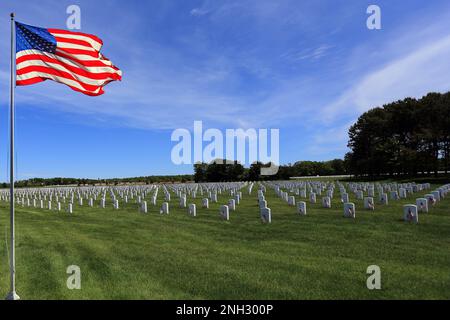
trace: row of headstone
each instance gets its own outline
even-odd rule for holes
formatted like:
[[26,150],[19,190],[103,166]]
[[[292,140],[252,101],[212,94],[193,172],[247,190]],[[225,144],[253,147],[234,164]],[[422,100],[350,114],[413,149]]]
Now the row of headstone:
[[440,201],[445,198],[448,193],[450,193],[450,183],[435,190],[421,198],[416,199],[416,204],[410,204],[404,205],[403,210],[403,219],[408,222],[412,222],[417,223],[419,222],[419,213],[429,213],[429,206],[434,206]]
[[[416,185],[414,184],[407,184],[403,185],[390,185],[378,186],[380,197],[380,203],[388,205],[388,197],[384,190],[389,190],[391,199],[393,200],[406,199],[408,195],[423,190],[429,189],[431,185],[427,184]],[[428,200],[434,203],[445,194],[449,192],[450,187],[444,186],[422,198],[416,199],[416,205],[404,205],[404,217],[410,221],[414,221],[418,222],[418,212],[428,212]],[[355,194],[356,199],[363,200],[365,209],[373,211],[375,208],[374,198],[375,192],[375,185],[370,185],[361,189],[355,186],[349,186]],[[349,202],[349,198],[344,186],[338,183],[341,194],[341,200],[344,204],[344,217],[356,218],[356,211],[355,204]],[[278,183],[273,186],[276,194],[291,205],[295,202],[295,198],[283,190],[281,185]],[[328,196],[322,198],[322,207],[327,208],[331,208],[331,201],[333,193],[333,187],[327,191]],[[306,202],[299,202],[297,208],[300,214],[306,211]],[[310,192],[310,203],[316,203],[316,192]],[[298,188],[295,192],[296,195],[300,195],[300,191]],[[369,195],[365,198],[363,190]],[[267,206],[262,205],[263,208]]]

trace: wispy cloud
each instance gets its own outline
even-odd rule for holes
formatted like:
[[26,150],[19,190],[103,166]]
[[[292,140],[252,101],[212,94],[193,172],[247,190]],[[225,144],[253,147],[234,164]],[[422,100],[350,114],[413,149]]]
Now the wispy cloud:
[[325,108],[325,119],[329,121],[333,121],[338,117],[358,114],[376,106],[381,106],[386,103],[407,97],[420,97],[431,91],[441,92],[445,92],[450,90],[450,49],[450,36],[445,36],[425,46],[420,46],[410,53],[403,57],[394,60],[366,74],[353,86]]
[[281,59],[286,59],[292,62],[298,62],[304,60],[317,60],[324,57],[329,54],[330,49],[334,48],[334,46],[332,45],[328,45],[324,44],[316,48],[300,49],[301,50],[295,49],[291,49],[285,53],[281,55]]

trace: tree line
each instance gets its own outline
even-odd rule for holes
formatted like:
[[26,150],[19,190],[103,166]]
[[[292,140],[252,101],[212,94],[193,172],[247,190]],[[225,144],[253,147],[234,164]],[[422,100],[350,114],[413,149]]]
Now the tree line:
[[228,161],[221,159],[208,164],[204,163],[199,163],[194,165],[194,182],[216,182],[239,181],[279,180],[285,180],[292,177],[311,176],[338,175],[343,175],[347,173],[345,166],[344,161],[340,159],[336,159],[329,161],[317,162],[319,161],[299,161],[293,164],[283,165],[280,166],[276,175],[264,176],[260,175],[262,167],[269,167],[270,163],[266,164],[259,162],[252,163],[249,168],[245,168],[243,165],[236,161]]
[[[74,178],[35,178],[24,180],[16,181],[14,185],[19,188],[34,187],[57,186],[64,186],[73,185],[77,186],[100,185],[109,185],[111,186],[125,184],[142,184],[165,183],[183,183],[193,181],[193,175],[187,174],[185,175],[152,176],[147,176],[127,178],[96,179]],[[2,183],[0,185],[3,189],[9,187],[9,183]]]
[[409,98],[384,105],[370,110],[361,115],[357,121],[349,130],[349,141],[348,146],[351,150],[345,157],[346,165],[350,173],[360,176],[384,176],[401,175],[414,176],[419,173],[436,174],[440,171],[448,172],[450,168],[450,92],[445,94],[430,93],[420,99]]

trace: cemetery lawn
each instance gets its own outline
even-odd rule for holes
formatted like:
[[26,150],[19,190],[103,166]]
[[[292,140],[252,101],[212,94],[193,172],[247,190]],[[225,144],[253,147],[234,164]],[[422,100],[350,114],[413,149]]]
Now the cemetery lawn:
[[[163,194],[159,195],[158,207],[149,204],[149,215],[138,213],[137,204],[129,203],[115,211],[110,203],[107,209],[94,208],[74,206],[74,215],[39,209],[18,207],[16,216],[17,268],[17,290],[22,299],[450,299],[450,196],[440,202],[429,213],[420,215],[418,225],[402,222],[402,206],[429,192],[419,193],[405,200],[390,201],[388,206],[376,205],[375,213],[363,210],[363,204],[350,193],[350,200],[356,203],[356,220],[343,218],[342,205],[335,194],[332,209],[322,209],[319,195],[317,204],[307,203],[308,216],[297,216],[295,207],[290,207],[275,196],[274,190],[267,190],[266,199],[272,211],[272,225],[260,224],[256,187],[250,197],[243,189],[243,198],[235,213],[230,211],[230,222],[218,219],[219,205],[227,202],[230,197],[224,194],[219,195],[219,203],[210,205],[210,209],[201,209],[201,195],[195,200],[188,198],[188,203],[197,203],[197,217],[188,217],[186,209],[178,209],[178,200],[173,193],[168,216],[159,215]],[[0,295],[7,296],[9,285],[8,253],[6,243],[9,221],[8,204],[0,203]],[[70,264],[81,267],[81,290],[68,290],[66,269]],[[368,290],[366,268],[371,265],[378,265],[381,269],[381,290]]]

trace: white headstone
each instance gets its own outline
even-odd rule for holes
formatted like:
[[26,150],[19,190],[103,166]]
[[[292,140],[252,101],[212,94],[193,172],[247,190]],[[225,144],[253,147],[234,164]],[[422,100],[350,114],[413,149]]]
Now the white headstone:
[[416,199],[416,204],[418,211],[419,212],[428,213],[428,200],[425,198],[420,198]]
[[269,208],[262,208],[261,211],[261,219],[263,223],[271,223],[271,209]]
[[410,222],[418,223],[418,213],[417,206],[415,205],[404,205],[403,207],[404,215],[403,213],[404,219],[405,221]]
[[191,216],[195,217],[196,215],[196,205],[194,204],[189,204],[188,210],[188,214]]
[[369,210],[373,210],[375,209],[374,205],[374,201],[373,197],[365,197],[364,200],[364,208]]
[[186,196],[185,198],[184,196],[180,198],[179,204],[180,208],[186,208],[187,204],[186,203]]
[[305,215],[307,214],[306,207],[306,202],[301,201],[297,203],[297,212],[301,215]]
[[169,204],[168,202],[164,202],[163,204],[162,202],[162,208],[161,206],[160,214],[169,214]]
[[398,200],[399,198],[398,192],[396,191],[391,191],[391,200]]
[[296,203],[295,198],[294,196],[289,196],[288,199],[288,205],[293,206],[295,206]]
[[143,213],[147,213],[148,212],[147,205],[147,201],[141,201],[140,207],[140,211]]
[[322,200],[322,206],[325,208],[331,208],[331,201],[330,197],[323,197]]
[[435,198],[433,194],[427,194],[424,196],[428,201],[428,206],[432,206],[436,204],[436,202]]
[[228,221],[230,217],[229,214],[229,209],[227,205],[222,205],[220,208],[220,217],[223,219]]
[[351,218],[355,218],[356,216],[355,207],[354,203],[345,203],[344,206],[344,217]]
[[228,203],[229,210],[234,211],[236,210],[236,204],[234,199],[230,199]]
[[388,195],[385,193],[381,193],[380,198],[380,203],[384,205],[388,205]]

